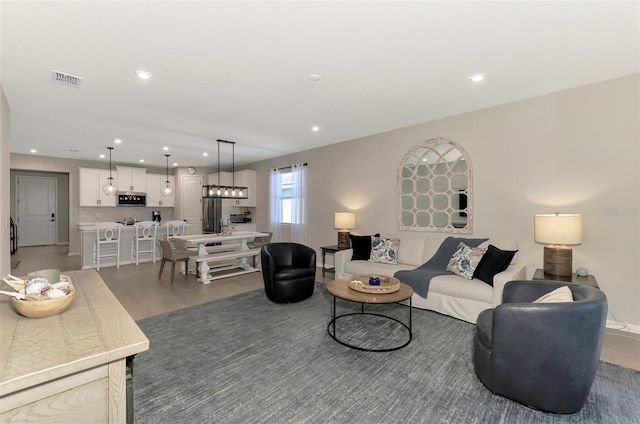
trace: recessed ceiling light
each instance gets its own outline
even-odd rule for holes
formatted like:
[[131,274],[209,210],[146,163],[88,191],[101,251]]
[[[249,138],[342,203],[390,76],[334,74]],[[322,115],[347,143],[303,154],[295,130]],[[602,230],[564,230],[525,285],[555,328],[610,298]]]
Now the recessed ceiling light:
[[114,143],[118,144],[122,143],[122,140],[118,138],[116,138],[112,141],[114,141]]
[[206,152],[205,151],[202,155],[206,157],[207,155],[208,157],[208,153]]
[[485,74],[483,73],[478,73],[480,74],[475,74],[471,76],[467,77],[470,81],[475,82],[479,82],[483,80],[485,78]]
[[135,73],[138,77],[139,78],[144,80],[148,80],[151,78],[151,74],[149,72],[142,70],[136,70]]
[[322,77],[318,74],[311,74],[310,76],[309,74],[309,79],[313,81],[319,81],[321,78]]
[[310,129],[312,129],[312,131],[317,132],[319,131],[319,127],[318,126],[314,126]]
[[176,166],[178,166],[178,164],[179,163],[175,162],[173,164],[174,168]]
[[32,153],[36,153],[39,152],[35,149],[30,149],[30,152]]
[[139,159],[140,164],[141,163],[144,163],[144,159]]
[[168,151],[169,149],[169,147],[165,146],[163,148],[164,151]]
[[104,159],[105,157],[105,155],[104,154],[100,154],[99,157],[100,158]]

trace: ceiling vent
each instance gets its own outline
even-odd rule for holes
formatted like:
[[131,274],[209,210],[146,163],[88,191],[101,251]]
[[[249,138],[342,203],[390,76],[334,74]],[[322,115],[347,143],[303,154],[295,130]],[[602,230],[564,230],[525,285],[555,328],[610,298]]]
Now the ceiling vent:
[[55,83],[71,87],[79,88],[82,82],[83,78],[76,76],[53,70],[52,71],[52,79]]

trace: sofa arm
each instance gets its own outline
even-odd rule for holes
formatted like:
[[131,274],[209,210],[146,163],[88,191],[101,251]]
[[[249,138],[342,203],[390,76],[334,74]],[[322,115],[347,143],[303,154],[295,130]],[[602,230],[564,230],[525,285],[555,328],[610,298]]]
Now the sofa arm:
[[352,259],[353,249],[346,249],[335,252],[334,257],[335,274],[335,278],[341,278],[345,276],[344,265]]
[[510,265],[506,270],[494,276],[493,283],[493,303],[494,307],[502,303],[503,293],[504,287],[507,282],[514,280],[526,280],[526,264],[516,263]]

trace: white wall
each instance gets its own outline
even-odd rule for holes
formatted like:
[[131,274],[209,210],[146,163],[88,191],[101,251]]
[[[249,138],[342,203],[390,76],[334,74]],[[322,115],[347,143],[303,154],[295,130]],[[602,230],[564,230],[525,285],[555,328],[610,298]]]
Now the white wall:
[[533,241],[533,215],[540,213],[582,213],[584,232],[582,245],[574,246],[574,267],[587,267],[608,297],[610,311],[618,321],[640,326],[640,172],[639,74],[593,84],[378,134],[253,164],[258,173],[258,204],[256,221],[259,231],[268,228],[268,168],[285,166],[302,162],[308,162],[309,212],[310,225],[307,244],[316,249],[337,242],[337,230],[333,229],[333,212],[344,210],[356,211],[356,234],[396,233],[396,198],[397,170],[404,155],[410,148],[430,138],[445,137],[460,143],[471,155],[474,177],[474,235],[516,239],[520,247],[520,258],[527,263],[527,277],[542,266],[543,246]]
[[[0,195],[2,199],[9,199],[10,195],[10,147],[9,132],[10,110],[2,87],[0,84]],[[0,203],[0,240],[3,240],[0,244],[0,275],[4,276],[10,273],[10,264],[11,260],[10,249],[10,229],[9,225],[10,209],[10,204],[5,200]]]

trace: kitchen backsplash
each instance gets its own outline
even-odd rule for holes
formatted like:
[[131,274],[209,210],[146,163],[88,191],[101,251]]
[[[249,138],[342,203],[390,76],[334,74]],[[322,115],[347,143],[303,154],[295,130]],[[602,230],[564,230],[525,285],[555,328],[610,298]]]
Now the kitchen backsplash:
[[161,211],[162,223],[173,219],[173,208],[165,207],[167,208],[158,207],[154,208],[146,207],[119,207],[101,208],[81,207],[78,222],[82,223],[103,222],[119,222],[123,220],[132,218],[138,221],[147,221],[152,220],[152,211],[157,210]]

